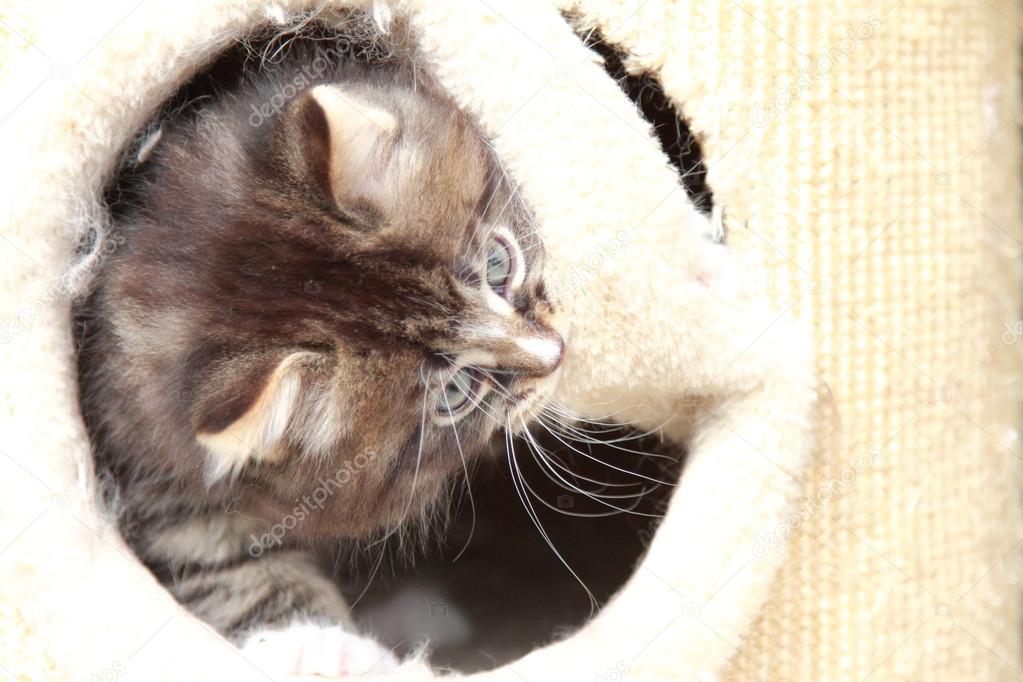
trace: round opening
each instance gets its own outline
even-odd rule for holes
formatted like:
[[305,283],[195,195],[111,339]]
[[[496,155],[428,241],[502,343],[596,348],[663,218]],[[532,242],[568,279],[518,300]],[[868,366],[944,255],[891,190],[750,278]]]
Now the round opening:
[[[496,667],[577,629],[625,583],[652,538],[682,467],[682,453],[623,426],[594,421],[534,427],[531,433],[507,441],[498,437],[470,470],[451,481],[452,502],[445,522],[411,543],[394,537],[354,548],[342,538],[313,546],[322,570],[333,578],[353,609],[359,628],[402,655],[426,645],[432,663],[466,673]],[[277,27],[260,31],[220,55],[170,98],[124,153],[105,197],[114,220],[145,200],[145,160],[159,141],[162,122],[194,116],[212,101],[243,88],[247,72],[270,69],[292,49],[375,65],[410,58],[409,35],[378,34],[370,16],[352,12],[331,26],[307,20],[286,31]],[[651,76],[626,76],[620,54],[591,34],[590,44],[606,57],[608,70],[655,123],[665,148],[696,202],[709,209],[711,199],[698,146]],[[323,285],[311,278],[304,288],[305,294],[318,295]],[[270,115],[256,108],[251,117]]]

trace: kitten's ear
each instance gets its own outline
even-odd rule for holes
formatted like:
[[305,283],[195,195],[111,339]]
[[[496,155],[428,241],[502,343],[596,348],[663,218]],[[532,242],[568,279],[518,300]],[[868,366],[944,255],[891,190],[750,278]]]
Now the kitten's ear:
[[235,473],[248,463],[253,461],[276,462],[284,456],[283,441],[288,427],[294,420],[300,403],[307,363],[316,357],[314,353],[296,352],[283,358],[259,357],[240,359],[218,368],[206,381],[207,387],[193,406],[193,421],[198,441],[210,455],[208,474],[211,481]]
[[307,92],[298,104],[309,171],[323,190],[342,208],[386,210],[391,205],[396,175],[394,146],[399,130],[399,123],[395,115],[361,95],[337,85],[319,85]]

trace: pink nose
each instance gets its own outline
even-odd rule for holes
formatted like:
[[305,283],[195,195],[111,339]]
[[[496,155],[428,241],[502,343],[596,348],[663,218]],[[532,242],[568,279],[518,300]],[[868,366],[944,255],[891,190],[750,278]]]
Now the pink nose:
[[559,368],[563,360],[565,351],[565,343],[561,336],[556,334],[552,336],[540,336],[521,339],[517,342],[524,360],[522,370],[527,374],[538,377],[544,377],[550,375]]

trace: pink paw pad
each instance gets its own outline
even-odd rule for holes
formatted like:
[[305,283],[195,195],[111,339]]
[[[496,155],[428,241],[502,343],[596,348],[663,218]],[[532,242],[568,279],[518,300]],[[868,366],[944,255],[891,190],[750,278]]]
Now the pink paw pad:
[[381,674],[395,670],[398,666],[398,661],[390,651],[371,639],[345,630],[337,626],[326,626],[302,623],[297,623],[282,629],[256,631],[247,637],[240,648],[246,658],[266,673],[272,675],[298,675],[330,677],[343,677],[356,675]]

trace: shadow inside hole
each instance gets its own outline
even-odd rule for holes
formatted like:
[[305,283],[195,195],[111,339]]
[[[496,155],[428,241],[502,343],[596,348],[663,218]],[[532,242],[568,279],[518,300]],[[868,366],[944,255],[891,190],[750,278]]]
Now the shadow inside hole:
[[691,200],[700,211],[710,215],[713,205],[713,194],[707,183],[707,170],[699,142],[691,132],[682,114],[665,94],[658,78],[647,72],[630,74],[625,67],[626,53],[607,42],[599,31],[594,30],[579,34],[584,44],[603,58],[605,70],[637,106],[645,119],[653,126],[663,151],[678,172],[681,181]]
[[[475,672],[513,661],[539,646],[571,633],[591,617],[589,596],[541,537],[516,493],[503,443],[470,475],[476,514],[474,531],[472,509],[464,493],[441,537],[409,558],[396,560],[392,544],[375,578],[368,580],[380,556],[378,547],[365,554],[339,579],[351,601],[369,585],[355,609],[360,626],[388,645],[406,654],[423,641],[429,641],[431,663],[464,672]],[[596,460],[581,455],[547,433],[534,432],[543,448],[578,476],[605,482],[604,494],[622,494],[650,490],[636,500],[614,499],[606,501],[619,507],[633,507],[634,513],[621,513],[556,484],[554,475],[546,475],[520,438],[514,442],[515,458],[527,482],[553,509],[534,499],[530,500],[544,529],[560,554],[603,606],[631,575],[651,539],[673,489],[671,485],[657,485],[639,476],[676,483],[681,470],[681,456],[654,437],[637,438],[635,433],[619,427],[599,426],[601,444],[569,443]],[[464,491],[464,480],[456,480],[456,496]],[[576,481],[591,490],[599,487],[580,478]],[[623,452],[619,447],[662,457]],[[590,518],[577,515],[596,513],[606,515]]]

